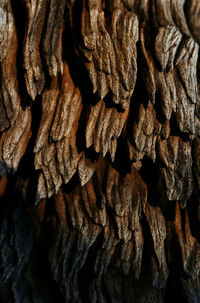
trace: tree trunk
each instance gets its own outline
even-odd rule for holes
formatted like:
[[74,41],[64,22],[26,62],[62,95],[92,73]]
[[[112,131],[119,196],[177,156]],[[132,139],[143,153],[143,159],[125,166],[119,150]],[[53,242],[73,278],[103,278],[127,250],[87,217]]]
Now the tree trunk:
[[82,0],[0,0],[0,120],[0,236],[0,302],[29,303],[71,302],[94,303],[125,303],[200,302],[200,246],[199,242],[200,212],[199,196],[200,182],[200,68],[199,50],[200,36],[200,0]]

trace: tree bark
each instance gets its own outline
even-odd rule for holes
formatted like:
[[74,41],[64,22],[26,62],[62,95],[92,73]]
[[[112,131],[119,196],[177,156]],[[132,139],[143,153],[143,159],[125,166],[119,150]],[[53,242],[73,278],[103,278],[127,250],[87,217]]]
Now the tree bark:
[[28,303],[73,302],[111,303],[131,302],[142,303],[183,302],[200,303],[200,245],[199,241],[200,213],[200,97],[199,84],[200,2],[196,0],[110,0],[1,0],[0,5],[0,216],[0,302]]

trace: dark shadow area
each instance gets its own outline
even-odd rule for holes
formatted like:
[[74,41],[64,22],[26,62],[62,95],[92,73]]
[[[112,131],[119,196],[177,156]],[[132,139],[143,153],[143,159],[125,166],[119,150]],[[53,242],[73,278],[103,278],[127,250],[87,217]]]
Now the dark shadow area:
[[148,195],[147,199],[149,203],[153,206],[160,206],[161,196],[161,194],[159,188],[159,180],[160,176],[159,167],[158,167],[156,162],[154,163],[151,159],[146,156],[143,156],[145,157],[141,160],[142,164],[141,168],[139,172],[140,174],[147,186],[147,191]]

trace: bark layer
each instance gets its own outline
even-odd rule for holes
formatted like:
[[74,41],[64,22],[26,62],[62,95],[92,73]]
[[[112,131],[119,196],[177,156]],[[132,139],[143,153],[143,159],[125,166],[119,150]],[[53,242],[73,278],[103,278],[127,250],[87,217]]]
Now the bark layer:
[[200,302],[200,246],[199,242],[200,136],[199,56],[200,6],[197,0],[144,1],[66,0],[20,0],[18,4],[13,0],[0,0],[0,197],[1,201],[0,228],[0,301],[5,302],[157,302]]

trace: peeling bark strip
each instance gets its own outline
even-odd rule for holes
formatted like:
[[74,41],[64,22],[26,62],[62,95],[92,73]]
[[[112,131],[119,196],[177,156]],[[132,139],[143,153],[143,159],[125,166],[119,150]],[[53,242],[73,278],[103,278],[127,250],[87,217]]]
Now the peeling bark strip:
[[82,19],[82,26],[81,31],[83,38],[85,49],[82,50],[87,61],[86,64],[93,86],[93,94],[97,91],[102,99],[111,91],[113,95],[113,101],[118,104],[119,102],[125,108],[129,107],[129,102],[135,86],[137,70],[137,57],[136,44],[138,40],[138,18],[134,13],[124,12],[119,8],[113,7],[114,9],[109,16],[111,19],[110,26],[106,24],[110,21],[106,20],[104,11],[101,5],[101,1],[96,1],[88,0],[86,5],[90,8],[88,12],[86,8],[83,8]]
[[16,64],[17,40],[15,24],[11,6],[10,1],[3,0],[0,5],[0,80],[1,78],[0,87],[0,131],[2,132],[13,124],[17,116],[19,111],[20,99],[18,91]]
[[200,108],[199,83],[200,5],[198,0],[83,0],[22,0],[18,1],[0,0],[0,211],[0,302],[42,302],[90,302],[94,303],[121,302],[154,303],[181,302],[200,303],[200,246],[199,241],[200,213]]

